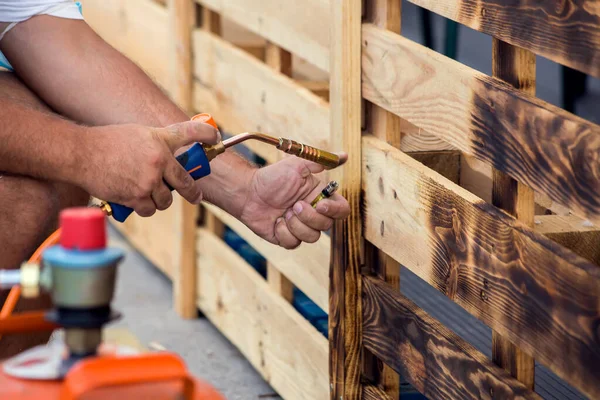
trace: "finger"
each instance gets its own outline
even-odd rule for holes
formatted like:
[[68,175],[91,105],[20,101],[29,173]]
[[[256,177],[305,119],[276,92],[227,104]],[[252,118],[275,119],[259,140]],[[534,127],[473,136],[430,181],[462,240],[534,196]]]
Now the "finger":
[[164,174],[165,181],[185,199],[192,204],[199,204],[202,199],[202,193],[198,184],[197,186],[194,180],[184,168],[173,158],[167,162]]
[[146,198],[148,199],[138,200],[134,206],[132,207],[136,213],[142,217],[149,217],[153,215],[156,211],[156,207],[154,203],[151,199],[152,198]]
[[285,214],[286,223],[287,227],[291,234],[299,240],[309,243],[313,243],[317,241],[320,236],[320,232],[308,226],[301,221],[297,217],[291,209]]
[[324,167],[321,165],[311,161],[306,160],[296,157],[287,157],[277,163],[278,164],[288,164],[293,168],[304,178],[317,173],[324,171]]
[[165,210],[171,205],[172,201],[172,195],[170,191],[164,183],[161,183],[152,193],[152,199],[156,206],[157,210]]
[[320,231],[325,231],[331,228],[333,221],[332,219],[318,212],[308,203],[304,201],[298,201],[293,207],[293,211],[298,220],[307,226],[315,230]]
[[214,144],[220,141],[221,137],[219,131],[209,124],[197,121],[188,121],[169,126],[160,131],[163,138],[171,150],[173,152],[182,147],[197,142],[209,144]]
[[338,193],[334,193],[331,197],[322,200],[317,203],[316,207],[316,211],[328,217],[335,219],[339,219],[346,218],[350,213],[350,208],[348,203],[346,199]]
[[289,230],[283,218],[277,220],[275,228],[275,236],[277,239],[280,246],[286,249],[294,249],[298,247],[302,242],[292,234]]

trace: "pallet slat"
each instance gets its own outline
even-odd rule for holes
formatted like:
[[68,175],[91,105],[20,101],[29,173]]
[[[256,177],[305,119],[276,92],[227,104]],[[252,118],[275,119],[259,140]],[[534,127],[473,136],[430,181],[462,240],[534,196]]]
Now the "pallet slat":
[[512,398],[541,399],[538,395],[529,390],[503,370],[493,364],[490,360],[444,326],[432,318],[396,290],[380,280],[369,277],[363,277],[363,341],[366,348],[409,380],[414,387],[430,399]]
[[382,388],[372,385],[362,385],[362,400],[394,400],[394,398],[390,397]]
[[600,339],[596,332],[600,314],[600,268],[538,234],[517,221],[399,151],[374,137],[364,137],[363,142],[363,185],[365,208],[365,237],[451,299],[527,352],[567,381],[593,397],[600,395],[600,382],[594,376],[596,367],[600,364]]
[[535,216],[535,232],[542,234],[595,264],[600,266],[600,229],[575,216],[546,215]]
[[600,151],[600,127],[538,99],[522,93],[497,79],[489,77],[400,36],[366,24],[363,28],[363,97],[447,141],[469,155],[475,156],[556,201],[572,209],[575,214],[600,222],[600,172],[597,155]]
[[215,326],[236,346],[277,392],[284,398],[304,399],[309,400],[327,398],[329,391],[327,379],[327,340],[284,299],[269,289],[268,284],[256,271],[222,241],[209,231],[200,228],[198,232],[198,305]]
[[[329,107],[328,103],[307,89],[297,84],[290,78],[277,72],[252,56],[222,39],[210,33],[197,30],[193,33],[194,64],[196,81],[195,88],[195,105],[196,109],[212,113],[219,125],[229,132],[236,133],[248,131],[258,131],[277,136],[285,136],[315,147],[330,148],[329,128]],[[270,152],[269,161],[276,161],[277,152],[274,148],[264,145]],[[249,148],[256,143],[248,141]]]
[[324,71],[329,71],[329,27],[330,19],[329,0],[306,0],[299,2],[292,0],[198,0],[201,4],[218,12],[234,22],[310,62]]
[[206,203],[206,208],[237,233],[255,249],[264,256],[268,256],[268,261],[287,277],[290,281],[326,312],[328,312],[328,270],[330,254],[330,238],[324,234],[316,243],[311,244],[305,243],[295,250],[287,250],[279,246],[274,245],[259,237],[237,219],[219,208]]
[[543,56],[558,63],[580,70],[600,78],[600,13],[598,3],[594,0],[577,0],[566,2],[529,1],[521,0],[507,2],[500,0],[409,0],[410,2],[474,29]]

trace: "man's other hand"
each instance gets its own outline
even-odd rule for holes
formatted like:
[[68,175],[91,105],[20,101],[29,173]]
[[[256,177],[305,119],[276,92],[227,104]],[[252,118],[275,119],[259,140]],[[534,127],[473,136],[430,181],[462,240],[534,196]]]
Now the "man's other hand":
[[323,171],[323,167],[315,163],[293,157],[289,157],[281,161],[256,171],[253,176],[246,202],[241,213],[240,220],[261,237],[271,242],[287,249],[293,249],[297,247],[303,242],[314,243],[319,239],[321,232],[330,229],[335,219],[346,218],[350,212],[349,204],[345,198],[335,192],[330,198],[321,200],[314,209],[309,203],[321,192],[325,185],[314,174]]

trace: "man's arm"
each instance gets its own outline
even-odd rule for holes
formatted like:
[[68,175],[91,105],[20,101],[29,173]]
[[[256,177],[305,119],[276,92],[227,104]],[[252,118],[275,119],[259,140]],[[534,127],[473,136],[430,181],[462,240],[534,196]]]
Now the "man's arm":
[[[161,127],[189,120],[189,116],[177,107],[146,75],[141,69],[105,42],[83,21],[44,16],[37,16],[14,27],[0,42],[0,48],[24,82],[31,88],[51,107],[63,116],[89,125],[105,125],[121,123],[133,123]],[[211,162],[213,173],[199,182],[205,199],[239,217],[247,195],[248,184],[255,169],[246,160],[228,151]]]

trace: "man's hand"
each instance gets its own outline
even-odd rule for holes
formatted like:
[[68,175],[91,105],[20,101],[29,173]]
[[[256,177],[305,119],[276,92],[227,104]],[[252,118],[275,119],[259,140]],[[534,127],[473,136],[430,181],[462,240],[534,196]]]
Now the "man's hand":
[[83,152],[89,156],[79,172],[78,184],[93,196],[105,200],[118,203],[133,208],[140,216],[147,217],[152,216],[156,211],[168,208],[172,202],[172,194],[165,183],[166,182],[184,198],[191,203],[198,204],[202,199],[202,192],[188,173],[175,159],[174,152],[179,148],[198,142],[214,145],[219,139],[218,131],[208,124],[190,121],[171,125],[165,128],[150,128],[134,124],[118,125],[90,128],[84,139]]
[[290,157],[279,162],[256,171],[252,178],[247,199],[239,219],[258,235],[272,243],[277,244],[287,249],[293,249],[297,247],[303,242],[314,243],[319,239],[321,232],[330,229],[334,220],[348,217],[350,209],[346,199],[336,193],[328,199],[324,199],[319,202],[315,210],[309,203],[318,195],[325,185],[314,174],[323,171],[323,167],[317,164],[294,157]]

